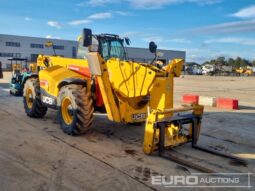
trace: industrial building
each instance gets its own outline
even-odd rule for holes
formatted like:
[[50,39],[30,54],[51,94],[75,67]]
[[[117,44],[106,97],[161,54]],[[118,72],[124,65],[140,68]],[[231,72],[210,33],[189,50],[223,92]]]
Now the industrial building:
[[75,58],[76,56],[77,43],[75,41],[65,40],[51,39],[34,37],[30,37],[11,35],[0,34],[0,62],[2,62],[2,68],[5,69],[10,69],[11,65],[9,60],[8,59],[13,57],[16,58],[25,58],[30,62],[35,62],[37,58],[38,54],[53,55],[54,53],[53,49],[51,48],[47,48],[43,45],[49,41],[53,42],[56,55]]
[[[149,63],[154,59],[154,54],[151,53],[148,48],[142,48],[128,47],[126,48],[127,54],[127,56],[129,60],[133,60],[138,62],[142,62]],[[168,63],[171,60],[175,58],[181,58],[185,60],[185,58],[186,52],[184,51],[165,50],[159,50],[161,49],[157,50],[162,53],[163,53],[161,57],[157,58],[160,60],[164,63]]]
[[[66,57],[75,58],[77,53],[77,42],[75,41],[68,40],[52,39],[33,37],[20,36],[12,35],[0,34],[0,62],[2,62],[2,66],[3,70],[11,70],[11,64],[8,58],[26,58],[30,62],[35,62],[37,58],[38,54],[54,55],[53,48],[48,48],[43,45],[49,41],[53,42],[56,55]],[[141,48],[127,47],[126,50],[128,59],[140,62],[144,62],[148,63],[153,60],[154,56],[147,48]],[[165,63],[174,58],[181,58],[185,59],[185,51],[162,50],[158,50],[163,53],[163,57],[158,58]]]

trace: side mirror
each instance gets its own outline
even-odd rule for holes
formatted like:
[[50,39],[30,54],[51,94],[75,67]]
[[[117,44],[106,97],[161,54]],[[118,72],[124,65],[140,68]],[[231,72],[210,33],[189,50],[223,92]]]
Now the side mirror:
[[126,44],[129,46],[130,44],[130,39],[126,37],[124,39]]
[[84,28],[83,31],[83,36],[82,34],[83,40],[83,46],[85,47],[89,47],[92,43],[92,30],[90,29]]
[[149,49],[151,53],[156,53],[157,49],[157,44],[156,46],[155,41],[154,43],[153,41],[149,43]]

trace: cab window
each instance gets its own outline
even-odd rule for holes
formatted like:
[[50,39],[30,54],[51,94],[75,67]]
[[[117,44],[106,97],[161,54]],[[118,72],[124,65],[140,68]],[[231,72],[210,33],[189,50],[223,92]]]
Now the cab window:
[[77,58],[82,59],[86,59],[86,55],[88,52],[88,48],[83,46],[83,38],[80,38],[78,42],[78,43]]

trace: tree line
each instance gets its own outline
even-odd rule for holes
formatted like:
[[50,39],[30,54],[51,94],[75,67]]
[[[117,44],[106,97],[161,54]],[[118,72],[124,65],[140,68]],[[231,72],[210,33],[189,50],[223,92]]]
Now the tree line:
[[211,65],[219,65],[232,66],[233,68],[237,68],[244,67],[244,68],[248,66],[253,67],[255,67],[255,59],[254,61],[250,61],[246,59],[239,57],[238,57],[234,59],[235,58],[230,58],[226,59],[226,58],[222,56],[220,57],[216,58],[218,59],[213,59],[209,61],[205,61],[202,65],[208,64]]

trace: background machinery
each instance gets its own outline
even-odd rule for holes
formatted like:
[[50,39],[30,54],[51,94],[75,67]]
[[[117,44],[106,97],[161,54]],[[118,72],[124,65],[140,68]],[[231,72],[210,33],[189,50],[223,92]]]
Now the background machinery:
[[[27,59],[25,58],[10,58],[9,61],[11,61],[12,72],[12,76],[10,84],[10,94],[16,96],[21,95],[23,94],[23,90],[25,79],[28,79],[26,78],[30,77],[30,73],[34,71],[31,68],[28,68]],[[36,64],[30,64],[30,67],[31,67]]]
[[235,71],[238,76],[253,76],[254,75],[253,68],[249,66],[245,67],[241,67],[236,69]]
[[[125,43],[129,45],[129,39],[125,38],[123,39],[116,35],[107,34],[93,35],[90,29],[84,29],[82,37],[79,38],[78,56],[83,59],[74,59],[40,55],[38,58],[37,65],[38,72],[32,75],[26,81],[23,94],[25,111],[28,116],[37,118],[42,117],[46,114],[48,108],[53,108],[57,110],[59,122],[62,129],[65,133],[72,135],[78,135],[87,132],[91,127],[94,111],[106,112],[109,119],[116,122],[130,123],[145,122],[145,128],[143,150],[145,154],[150,154],[157,150],[161,156],[165,156],[165,149],[169,147],[174,147],[191,141],[194,148],[202,149],[196,145],[199,137],[203,110],[203,106],[193,105],[175,109],[173,107],[174,78],[180,76],[183,63],[183,59],[175,59],[165,65],[158,64],[157,59],[157,45],[153,42],[150,43],[149,49],[155,55],[155,59],[150,63],[140,63],[126,60]],[[184,162],[176,160],[174,161],[184,163]],[[167,158],[172,158],[168,154]]]

